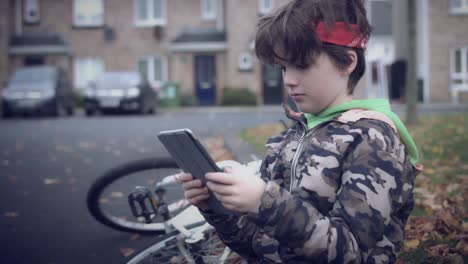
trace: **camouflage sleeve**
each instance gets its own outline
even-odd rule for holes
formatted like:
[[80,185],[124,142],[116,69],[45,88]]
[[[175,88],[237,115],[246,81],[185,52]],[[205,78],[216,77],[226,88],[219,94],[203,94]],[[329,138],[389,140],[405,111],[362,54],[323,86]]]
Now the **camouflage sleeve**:
[[[202,214],[207,221],[211,225],[215,228],[220,238],[229,248],[248,260],[253,261],[259,258],[258,257],[252,247],[252,240],[258,229],[257,225],[245,214],[243,215],[220,215],[207,211],[201,211]],[[269,153],[262,162],[260,171],[265,172],[267,167],[274,163],[278,156],[274,154],[274,149],[267,148],[267,153]],[[268,174],[261,173],[262,180],[269,181]],[[268,140],[268,143],[270,143],[279,137],[274,137]],[[286,132],[282,132],[281,137],[284,138]]]
[[220,215],[208,212],[201,212],[209,224],[215,228],[220,239],[232,250],[241,256],[246,259],[256,259],[257,257],[252,248],[252,238],[255,234],[257,227],[250,219],[247,219],[245,215]]
[[413,176],[411,166],[397,135],[387,124],[374,120],[360,120],[355,123],[348,132],[353,136],[354,140],[349,146],[343,159],[341,184],[331,211],[325,215],[319,212],[306,198],[296,193],[292,194],[272,181],[268,182],[266,190],[262,198],[258,213],[249,215],[255,223],[283,245],[288,247],[299,258],[305,260],[320,260],[324,262],[343,263],[393,263],[402,249],[404,236],[404,226],[412,205]]

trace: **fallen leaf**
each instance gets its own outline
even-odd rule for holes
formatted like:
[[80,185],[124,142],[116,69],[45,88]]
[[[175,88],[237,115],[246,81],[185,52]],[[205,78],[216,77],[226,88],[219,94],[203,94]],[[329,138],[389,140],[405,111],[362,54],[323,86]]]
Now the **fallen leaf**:
[[20,141],[16,141],[15,149],[18,153],[23,151],[24,149],[24,142]]
[[429,247],[428,251],[429,255],[433,256],[434,257],[446,257],[449,253],[450,250],[449,245],[445,244],[440,244],[436,245]]
[[428,169],[425,168],[423,172],[427,174],[434,174],[435,172],[435,170],[431,168],[426,168]]
[[419,239],[411,239],[413,240],[405,241],[404,245],[407,250],[412,250],[418,248],[418,247],[420,243]]
[[96,148],[96,143],[94,142],[81,141],[83,142],[79,142],[79,144],[78,144],[80,148],[85,149],[92,149]]
[[130,237],[130,241],[134,241],[140,239],[141,236],[139,234],[135,234]]
[[48,178],[44,179],[44,184],[48,185],[59,184],[61,183],[61,180],[57,178]]
[[11,184],[12,182],[12,184],[17,182],[17,176],[12,175],[8,175],[8,179]]
[[457,183],[453,183],[449,184],[446,188],[446,190],[449,194],[450,193],[459,189],[459,184]]
[[4,214],[6,217],[15,218],[19,216],[19,213],[17,212],[5,212]]
[[120,252],[124,257],[127,257],[133,254],[136,251],[132,248],[122,248],[121,247]]
[[111,192],[110,196],[113,198],[119,198],[123,197],[123,193],[121,192]]
[[456,245],[456,249],[462,253],[462,254],[467,255],[468,255],[468,241],[466,240],[460,240],[458,244]]
[[49,161],[54,162],[58,161],[57,160],[57,159],[56,155],[55,155],[51,153],[48,154],[49,160]]
[[432,232],[434,229],[434,224],[431,222],[429,222],[425,224],[422,227],[422,231],[426,232],[427,233]]

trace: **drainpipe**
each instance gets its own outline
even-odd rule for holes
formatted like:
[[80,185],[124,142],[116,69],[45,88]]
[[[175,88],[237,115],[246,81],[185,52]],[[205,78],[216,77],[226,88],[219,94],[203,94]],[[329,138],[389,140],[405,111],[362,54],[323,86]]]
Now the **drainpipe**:
[[17,35],[21,35],[22,33],[22,0],[15,0],[15,34]]

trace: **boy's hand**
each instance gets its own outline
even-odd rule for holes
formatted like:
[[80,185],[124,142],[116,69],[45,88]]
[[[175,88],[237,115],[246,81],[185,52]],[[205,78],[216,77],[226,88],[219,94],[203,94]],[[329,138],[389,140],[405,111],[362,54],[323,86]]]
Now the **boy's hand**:
[[185,199],[191,204],[203,210],[210,208],[205,200],[210,197],[207,187],[203,186],[202,182],[197,179],[193,179],[192,175],[188,173],[182,173],[176,176],[176,178],[179,181],[183,183],[184,195]]
[[256,212],[260,204],[260,200],[266,188],[266,183],[260,178],[254,175],[249,174],[244,171],[238,170],[234,170],[226,167],[225,172],[219,172],[207,173],[206,177],[209,182],[207,184],[208,188],[212,191],[218,200],[220,200],[224,207],[228,209],[240,212]]

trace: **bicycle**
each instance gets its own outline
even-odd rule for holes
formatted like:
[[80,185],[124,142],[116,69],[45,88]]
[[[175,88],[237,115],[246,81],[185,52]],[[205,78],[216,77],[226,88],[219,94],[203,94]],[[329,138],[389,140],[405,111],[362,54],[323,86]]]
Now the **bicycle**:
[[[131,162],[117,167],[106,172],[93,183],[87,195],[87,205],[90,212],[99,222],[111,228],[121,231],[143,234],[158,235],[165,235],[165,238],[139,253],[127,262],[129,264],[146,263],[247,263],[234,252],[224,245],[222,241],[218,238],[214,229],[205,220],[196,207],[189,204],[183,197],[183,191],[180,183],[176,181],[175,176],[181,171],[171,158],[150,158]],[[245,168],[252,170],[258,170],[259,160],[246,164]],[[241,165],[234,161],[217,162],[220,167]],[[145,181],[152,187],[135,186],[134,180]],[[112,185],[116,186],[118,191],[110,189]],[[131,216],[123,216],[122,214],[131,212]],[[113,216],[111,212],[112,208],[116,211]],[[126,202],[124,193],[128,193]]]

